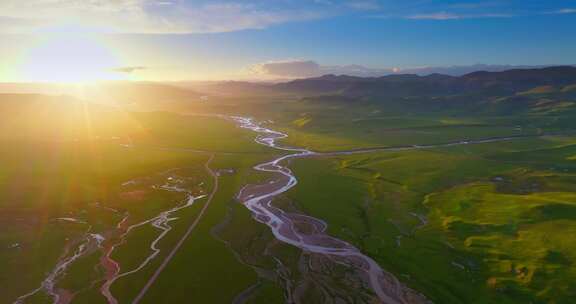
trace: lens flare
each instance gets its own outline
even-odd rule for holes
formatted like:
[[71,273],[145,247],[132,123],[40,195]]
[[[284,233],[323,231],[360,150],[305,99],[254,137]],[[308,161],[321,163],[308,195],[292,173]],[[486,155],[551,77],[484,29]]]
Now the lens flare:
[[31,81],[69,83],[85,83],[103,80],[120,80],[126,77],[120,73],[114,72],[114,68],[120,65],[110,49],[94,35],[84,33],[68,32],[63,33],[51,34],[44,34],[37,45],[24,54],[20,71],[24,80]]

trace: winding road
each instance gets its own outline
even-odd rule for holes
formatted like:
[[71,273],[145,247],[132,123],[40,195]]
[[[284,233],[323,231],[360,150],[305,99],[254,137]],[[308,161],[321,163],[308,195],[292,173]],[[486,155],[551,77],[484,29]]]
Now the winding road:
[[149,289],[154,283],[165,268],[198,224],[204,215],[209,206],[218,190],[218,178],[215,172],[210,168],[210,164],[214,158],[214,154],[212,154],[209,159],[205,164],[205,168],[210,174],[213,178],[214,182],[213,188],[206,202],[195,219],[190,225],[184,234],[170,252],[165,258],[160,266],[156,270],[138,294],[132,303],[135,304],[140,302],[146,293]]
[[[111,293],[110,288],[115,281],[121,278],[138,272],[148,265],[162,251],[156,246],[172,229],[169,223],[177,218],[170,217],[175,213],[181,210],[192,206],[196,200],[205,197],[203,196],[195,197],[188,193],[188,196],[183,204],[166,211],[161,212],[158,216],[133,225],[126,228],[124,227],[129,215],[126,215],[117,226],[118,230],[123,232],[120,238],[120,242],[109,247],[101,259],[101,264],[106,271],[106,279],[100,290],[102,294],[107,300],[109,304],[118,304],[117,300]],[[145,225],[150,224],[162,232],[152,242],[149,247],[151,252],[137,267],[129,271],[120,272],[121,268],[118,262],[115,261],[110,257],[115,248],[125,243],[128,233],[137,228]],[[179,192],[187,192],[177,188],[160,187],[165,190]]]
[[[430,303],[425,297],[402,284],[395,276],[381,268],[375,261],[347,242],[330,236],[326,233],[327,225],[324,221],[306,215],[286,212],[271,204],[274,198],[296,186],[298,180],[286,164],[289,160],[299,158],[345,155],[383,151],[397,151],[446,147],[462,145],[507,141],[525,137],[541,137],[545,134],[488,138],[444,143],[431,145],[422,145],[368,148],[333,152],[315,152],[301,148],[281,146],[277,142],[289,135],[265,127],[250,118],[235,116],[216,115],[217,117],[233,121],[241,127],[258,133],[254,142],[277,150],[291,152],[267,162],[256,165],[255,170],[275,174],[274,179],[262,184],[245,185],[236,196],[252,213],[255,220],[268,226],[277,240],[299,248],[305,252],[321,255],[339,264],[345,264],[363,274],[361,278],[381,303],[400,304]],[[127,222],[128,214],[118,223],[116,230],[121,233],[120,242],[103,245],[104,236],[87,233],[85,238],[78,244],[72,255],[65,253],[55,267],[48,275],[38,288],[29,293],[18,298],[15,303],[21,303],[29,297],[43,290],[54,299],[54,303],[65,304],[72,298],[54,287],[55,283],[65,272],[70,264],[93,250],[100,249],[104,252],[99,264],[105,269],[105,279],[100,291],[109,304],[114,304],[118,302],[109,289],[118,278],[140,271],[161,252],[156,245],[172,228],[168,223],[174,219],[170,216],[177,211],[191,206],[196,198],[189,194],[187,200],[181,205],[161,213],[156,217],[128,226]],[[119,264],[110,257],[116,247],[122,244],[130,231],[146,224],[150,224],[162,232],[150,245],[151,253],[137,268],[121,273]],[[205,203],[199,213],[190,224],[187,229],[134,299],[133,304],[139,303],[202,219],[218,190],[218,175],[209,167],[214,158],[215,152],[195,150],[189,152],[205,153],[211,154],[204,167],[214,180],[214,186]],[[302,222],[312,228],[305,232],[301,231],[298,227]],[[186,191],[174,188],[162,188],[171,191]],[[77,221],[70,218],[58,218],[64,221]]]

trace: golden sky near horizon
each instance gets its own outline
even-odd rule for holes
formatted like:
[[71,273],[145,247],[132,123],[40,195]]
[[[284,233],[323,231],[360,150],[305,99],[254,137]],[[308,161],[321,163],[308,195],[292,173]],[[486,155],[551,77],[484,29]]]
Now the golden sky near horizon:
[[22,53],[19,62],[14,68],[13,77],[20,80],[32,81],[69,82],[89,82],[101,80],[112,80],[123,79],[127,76],[113,70],[121,65],[118,59],[110,48],[97,38],[86,34],[78,33],[58,33],[41,36],[31,48]]
[[[155,80],[160,81],[178,79],[179,75],[170,69],[161,67],[153,69],[137,65],[130,65],[131,62],[153,62],[162,60],[161,53],[149,48],[127,47],[118,46],[104,35],[81,30],[76,28],[52,30],[23,37],[23,46],[7,60],[0,62],[0,82],[44,82],[67,83],[80,83],[115,80]],[[183,79],[194,78],[190,73],[180,75]]]
[[[518,67],[560,65],[573,65],[576,48],[573,37],[576,9],[570,1],[561,0],[539,1],[531,6],[520,0],[498,1],[499,5],[475,6],[454,6],[452,1],[422,1],[409,5],[403,0],[340,0],[320,1],[300,0],[280,1],[246,0],[0,0],[0,82],[88,82],[123,79],[152,81],[227,80],[281,80],[335,74],[372,77],[401,73],[461,75],[476,70],[500,70]],[[534,44],[534,37],[539,37],[539,43]]]

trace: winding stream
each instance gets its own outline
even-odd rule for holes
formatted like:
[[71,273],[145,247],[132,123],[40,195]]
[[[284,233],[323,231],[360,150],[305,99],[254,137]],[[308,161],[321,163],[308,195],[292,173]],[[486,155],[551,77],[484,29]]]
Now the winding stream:
[[[305,149],[279,146],[276,142],[280,139],[287,138],[286,134],[263,127],[250,118],[238,117],[230,117],[243,128],[259,133],[255,140],[259,144],[283,151],[289,151],[294,153],[282,156],[268,162],[256,165],[253,169],[264,172],[270,172],[278,174],[279,178],[273,182],[257,185],[248,185],[241,190],[238,197],[251,212],[256,220],[268,226],[278,240],[295,246],[307,252],[324,255],[336,261],[343,261],[365,274],[365,280],[381,303],[410,303],[425,302],[422,296],[422,301],[415,301],[417,293],[409,289],[402,284],[392,275],[381,268],[374,260],[360,252],[356,247],[344,241],[337,239],[326,234],[326,223],[321,220],[306,215],[288,213],[272,205],[273,198],[289,190],[297,184],[297,180],[292,172],[284,163],[291,159],[316,155],[320,154]],[[297,228],[295,223],[305,221],[316,228],[312,233],[301,233]]]
[[[113,295],[110,289],[113,283],[117,280],[121,278],[138,272],[150,263],[161,251],[156,245],[173,229],[169,222],[178,219],[171,216],[177,212],[193,205],[195,201],[205,197],[205,195],[195,197],[185,189],[175,187],[162,186],[158,188],[175,192],[184,192],[188,194],[183,204],[162,212],[158,216],[133,225],[126,228],[120,239],[120,242],[110,247],[102,258],[101,263],[107,271],[105,283],[100,288],[101,293],[107,300],[108,304],[117,304],[118,300]],[[129,271],[121,272],[121,268],[118,262],[114,261],[111,256],[116,247],[126,242],[126,238],[130,231],[147,224],[150,224],[161,232],[152,242],[149,247],[150,253],[137,267]],[[122,230],[128,217],[128,214],[117,226],[118,230]]]
[[[326,233],[327,225],[324,221],[306,215],[286,212],[272,205],[272,199],[296,186],[298,180],[286,164],[289,160],[303,157],[344,155],[382,151],[397,151],[434,148],[512,140],[523,137],[531,137],[535,135],[501,137],[444,143],[442,144],[371,148],[345,151],[320,153],[301,148],[289,147],[278,145],[277,141],[287,137],[287,134],[269,129],[249,118],[234,116],[216,115],[218,117],[234,121],[242,128],[257,132],[255,142],[274,149],[290,152],[273,160],[256,165],[253,169],[263,172],[275,173],[274,179],[262,184],[248,185],[241,189],[237,197],[252,213],[254,218],[259,222],[268,225],[276,239],[299,248],[305,252],[323,256],[339,264],[346,264],[361,273],[361,280],[369,287],[380,302],[394,304],[430,303],[422,295],[400,283],[395,276],[381,268],[375,261],[347,242],[330,236]],[[120,278],[140,271],[159,255],[160,249],[156,246],[172,229],[170,222],[176,219],[172,216],[177,212],[193,205],[195,201],[204,197],[195,197],[187,190],[165,184],[157,187],[167,191],[187,193],[186,199],[179,205],[163,212],[150,219],[128,226],[128,213],[115,227],[120,234],[120,240],[115,243],[104,244],[105,236],[87,233],[83,239],[77,243],[73,253],[65,252],[55,267],[47,276],[38,288],[18,298],[15,303],[21,303],[42,290],[53,299],[54,303],[67,304],[74,295],[55,287],[70,265],[80,258],[98,249],[104,252],[99,264],[105,269],[104,283],[99,290],[109,304],[119,303],[110,290],[111,285]],[[126,242],[126,238],[130,231],[148,224],[159,230],[160,234],[149,245],[150,253],[136,268],[122,272],[120,265],[110,257],[116,248]],[[215,186],[200,214],[189,227],[186,233],[165,259],[132,303],[138,303],[159,274],[180,247],[184,241],[200,220],[208,207],[213,195],[217,190],[218,180],[216,174],[207,166],[214,156],[204,165],[215,181]],[[88,223],[71,218],[58,218],[57,220],[82,224]],[[298,228],[303,222],[311,227],[309,231],[303,232]],[[413,213],[425,225],[425,218]]]
[[69,266],[77,260],[92,251],[96,248],[100,248],[104,239],[103,235],[91,233],[87,233],[83,240],[76,248],[73,254],[69,256],[66,249],[62,258],[58,261],[56,266],[51,270],[38,288],[18,298],[13,304],[22,304],[27,298],[31,297],[41,291],[43,291],[53,299],[53,303],[62,304],[69,303],[73,295],[64,290],[56,288],[56,284],[66,272]]

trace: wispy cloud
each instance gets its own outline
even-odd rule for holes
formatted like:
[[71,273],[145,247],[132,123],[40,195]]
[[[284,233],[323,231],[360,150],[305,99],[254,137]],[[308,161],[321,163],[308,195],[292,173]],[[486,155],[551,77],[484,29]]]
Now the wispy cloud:
[[378,1],[360,0],[356,0],[358,1],[350,1],[345,3],[345,5],[353,9],[367,11],[380,10],[382,7]]
[[127,74],[131,74],[138,71],[147,70],[148,68],[149,67],[139,66],[127,66],[123,67],[120,67],[112,69],[113,72],[123,73]]
[[313,60],[281,60],[279,61],[273,61],[257,64],[249,68],[251,74],[263,78],[282,79],[315,77],[330,74],[355,76],[364,77],[377,77],[396,74],[407,74],[428,75],[436,73],[454,76],[458,76],[477,71],[488,71],[493,72],[514,69],[540,68],[548,65],[535,66],[527,65],[489,65],[483,64],[452,66],[440,66],[402,67],[370,67],[358,64],[340,65],[323,65]]
[[270,77],[291,78],[314,77],[329,74],[335,74],[342,75],[342,74],[367,77],[378,76],[393,73],[397,69],[391,68],[372,68],[361,65],[352,64],[350,65],[323,65],[311,60],[306,60],[291,59],[287,60],[271,61],[254,65],[248,69],[253,74],[257,75],[260,77]]
[[223,32],[251,29],[261,29],[272,25],[295,21],[311,20],[328,16],[334,12],[325,9],[321,10],[311,7],[288,7],[280,9],[274,9],[269,6],[262,5],[257,2],[242,1],[232,2],[201,2],[181,0],[30,0],[23,1],[9,0],[1,0],[0,5],[0,17],[21,21],[8,27],[0,27],[0,32],[21,32],[25,33],[47,27],[80,26],[104,32],[123,33],[190,33]]
[[408,19],[413,19],[418,20],[422,19],[427,20],[444,20],[461,19],[461,16],[452,13],[442,12],[436,12],[438,13],[418,14],[412,15],[405,17]]
[[435,13],[410,15],[405,17],[406,19],[419,20],[450,20],[469,19],[492,18],[507,18],[514,17],[514,15],[508,14],[489,13],[477,14],[461,14],[445,12],[437,12]]
[[454,1],[446,2],[427,0],[412,1],[386,0],[220,0],[213,1],[205,0],[0,0],[0,33],[28,33],[49,28],[68,27],[89,29],[94,31],[118,33],[172,33],[176,34],[197,33],[227,32],[251,29],[261,29],[280,24],[328,18],[334,16],[350,14],[376,18],[396,18],[418,20],[450,20],[480,18],[501,18],[517,16],[530,16],[548,14],[576,14],[576,8],[564,8],[552,5],[540,5],[536,8],[523,8],[514,1],[480,0],[473,2],[462,2]]
[[484,1],[480,2],[460,3],[451,4],[447,7],[454,9],[478,9],[487,8],[500,7],[504,5],[505,4],[501,1]]
[[249,68],[250,73],[262,76],[269,76],[286,77],[290,78],[295,77],[307,77],[321,75],[321,66],[314,61],[306,60],[289,59],[289,60],[270,61],[254,65]]
[[576,14],[576,8],[564,7],[560,7],[553,1],[542,3],[535,0],[527,0],[523,1],[517,0],[504,1],[498,0],[480,0],[475,2],[453,1],[431,1],[424,0],[402,6],[396,5],[387,6],[378,13],[367,17],[374,18],[399,19],[420,20],[450,20],[473,19],[504,18],[513,18],[511,17],[524,18],[545,15]]
[[553,13],[560,14],[576,14],[576,8],[565,8],[558,10],[553,12]]

